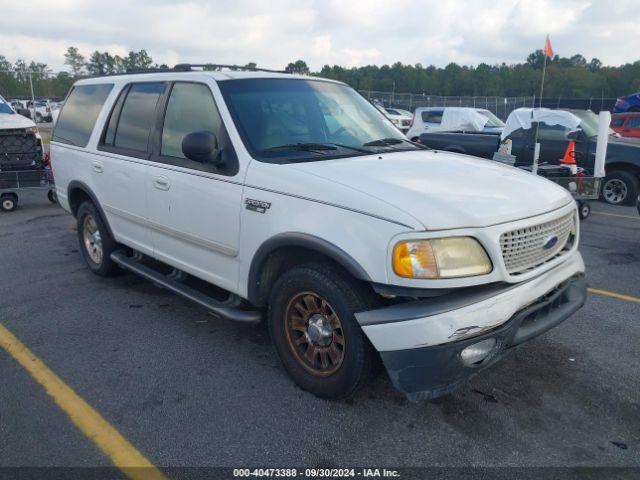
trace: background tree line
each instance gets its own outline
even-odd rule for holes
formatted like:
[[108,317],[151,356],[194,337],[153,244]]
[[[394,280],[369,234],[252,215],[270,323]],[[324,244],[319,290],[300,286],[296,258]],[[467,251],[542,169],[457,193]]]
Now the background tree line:
[[[290,63],[285,67],[286,71],[314,75],[343,81],[360,90],[406,93],[424,93],[432,95],[465,96],[495,96],[512,97],[537,95],[539,91],[543,57],[542,50],[537,50],[529,55],[524,63],[491,65],[484,63],[474,66],[462,66],[452,62],[444,67],[403,64],[399,62],[389,65],[346,68],[338,65],[326,65],[318,72],[311,72],[305,61],[299,60]],[[64,55],[69,72],[53,72],[46,64],[33,61],[27,62],[21,59],[12,64],[0,54],[0,94],[6,97],[30,95],[29,76],[30,71],[36,97],[44,98],[62,98],[77,78],[153,68],[168,68],[163,64],[156,64],[146,50],[132,51],[123,57],[105,52],[94,51],[87,59],[74,47],[69,47]],[[589,60],[578,54],[570,57],[556,56],[548,62],[544,97],[580,98],[610,98],[640,91],[640,61],[615,67],[605,66],[596,58]],[[254,62],[245,65],[256,67]]]

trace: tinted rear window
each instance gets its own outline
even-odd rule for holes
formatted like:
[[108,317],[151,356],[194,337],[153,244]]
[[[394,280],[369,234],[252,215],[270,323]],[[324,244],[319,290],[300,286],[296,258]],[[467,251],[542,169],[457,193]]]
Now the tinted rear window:
[[423,122],[432,123],[441,123],[442,119],[443,111],[423,111],[421,115],[422,119]]
[[116,131],[114,143],[116,147],[144,152],[147,151],[149,138],[150,133],[155,121],[155,111],[158,100],[165,87],[165,83],[138,83],[132,85],[124,102]]
[[97,84],[95,85],[83,85],[74,87],[66,101],[61,111],[54,130],[52,140],[58,142],[77,146],[86,147],[98,116],[107,97],[113,88],[113,84]]

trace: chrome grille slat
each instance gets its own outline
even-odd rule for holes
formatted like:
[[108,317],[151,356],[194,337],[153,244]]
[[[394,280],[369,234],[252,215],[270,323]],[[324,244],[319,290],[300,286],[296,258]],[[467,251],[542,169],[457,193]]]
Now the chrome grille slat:
[[[505,267],[510,275],[518,275],[531,270],[551,260],[561,254],[567,243],[575,223],[575,213],[572,212],[561,217],[547,222],[518,229],[503,233],[500,238],[500,243]],[[558,241],[553,247],[546,249],[543,246],[546,240],[554,235],[558,237]]]

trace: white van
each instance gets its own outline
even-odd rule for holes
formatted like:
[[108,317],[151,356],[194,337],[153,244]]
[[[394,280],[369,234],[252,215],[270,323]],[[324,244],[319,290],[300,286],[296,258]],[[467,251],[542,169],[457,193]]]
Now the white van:
[[377,109],[347,85],[326,79],[261,71],[200,71],[184,65],[167,71],[86,79],[75,83],[61,111],[50,143],[59,203],[77,219],[78,240],[88,267],[98,275],[109,275],[126,268],[228,319],[245,323],[266,320],[276,350],[287,372],[299,386],[323,398],[348,397],[374,374],[381,359],[394,385],[414,400],[443,396],[511,349],[565,320],[585,303],[584,263],[578,250],[579,228],[575,202],[565,189],[523,171],[463,155],[432,151],[408,141]]
[[413,141],[417,141],[422,133],[433,132],[470,131],[476,131],[487,133],[500,134],[506,124],[490,111],[485,109],[462,107],[419,107],[415,109],[409,130],[405,134]]

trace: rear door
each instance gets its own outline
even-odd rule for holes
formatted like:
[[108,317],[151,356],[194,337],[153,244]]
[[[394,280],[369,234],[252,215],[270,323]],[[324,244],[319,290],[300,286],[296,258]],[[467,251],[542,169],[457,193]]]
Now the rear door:
[[[237,286],[238,265],[237,261],[243,188],[236,155],[221,118],[212,89],[218,90],[216,84],[182,81],[173,82],[163,101],[163,113],[158,120],[147,184],[150,220],[153,231],[154,256],[164,262],[229,290],[235,290]],[[195,162],[184,157],[181,146],[183,138],[189,133],[207,131],[216,134],[224,166]]]
[[117,240],[145,253],[152,254],[152,240],[149,225],[149,216],[146,191],[147,185],[147,165],[151,152],[151,135],[156,122],[160,100],[168,86],[166,82],[133,82],[124,87],[114,105],[99,143],[98,149],[100,154],[92,157],[91,162],[92,174],[100,186],[100,200]]

